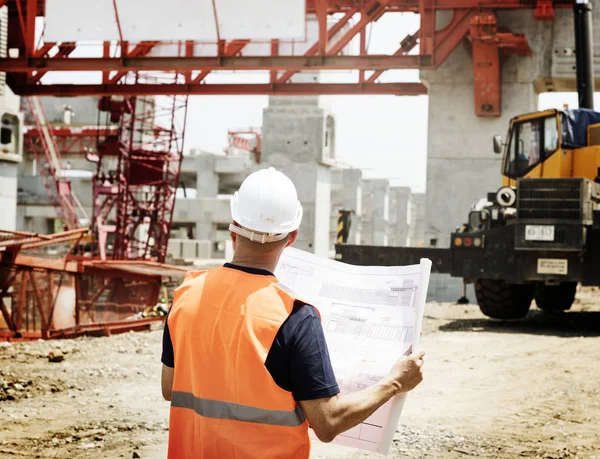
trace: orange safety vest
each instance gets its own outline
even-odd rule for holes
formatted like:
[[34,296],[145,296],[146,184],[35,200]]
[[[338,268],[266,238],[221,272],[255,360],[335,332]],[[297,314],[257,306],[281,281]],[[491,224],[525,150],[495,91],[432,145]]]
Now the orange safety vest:
[[274,276],[258,276],[224,266],[213,270],[189,273],[184,282],[175,292],[173,304],[168,320],[175,358],[173,390],[170,413],[169,446],[169,458],[217,459],[221,458],[250,459],[308,458],[310,451],[308,424],[301,408],[291,394],[277,385],[265,366],[265,360],[278,331],[291,312],[296,298],[280,284]]

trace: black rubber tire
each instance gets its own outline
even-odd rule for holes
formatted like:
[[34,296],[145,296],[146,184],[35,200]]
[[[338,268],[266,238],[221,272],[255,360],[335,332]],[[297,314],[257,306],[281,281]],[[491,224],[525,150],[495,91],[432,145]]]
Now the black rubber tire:
[[537,307],[545,312],[561,312],[569,309],[574,301],[576,292],[577,284],[576,282],[564,282],[558,285],[554,285],[550,286],[542,284],[538,285],[535,291],[535,299]]
[[535,287],[533,284],[528,284],[520,285],[507,283],[503,280],[489,279],[479,279],[475,281],[475,293],[478,304],[482,313],[490,318],[507,320],[512,319],[520,319],[526,316],[529,310],[534,295]]

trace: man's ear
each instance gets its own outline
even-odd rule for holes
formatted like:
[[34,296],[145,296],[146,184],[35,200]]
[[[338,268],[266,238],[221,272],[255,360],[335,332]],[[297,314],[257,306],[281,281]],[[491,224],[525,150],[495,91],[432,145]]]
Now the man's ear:
[[289,233],[288,238],[286,245],[286,247],[288,247],[295,243],[295,242],[297,239],[298,234],[298,230],[292,231],[294,232]]
[[232,241],[232,244],[234,251],[236,247],[237,237],[238,235],[235,233],[230,231],[230,237]]

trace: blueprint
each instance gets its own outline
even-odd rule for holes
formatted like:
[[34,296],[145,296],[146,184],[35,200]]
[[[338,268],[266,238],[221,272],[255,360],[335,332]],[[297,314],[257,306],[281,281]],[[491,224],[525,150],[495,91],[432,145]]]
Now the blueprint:
[[[386,376],[397,359],[418,343],[431,267],[431,260],[421,259],[421,264],[401,267],[364,267],[354,266],[319,257],[297,249],[289,248],[284,251],[275,273],[282,285],[319,310],[335,374],[342,393],[360,390],[379,381]],[[337,437],[333,442],[384,454],[388,454],[406,396],[398,396],[386,403],[364,422]]]

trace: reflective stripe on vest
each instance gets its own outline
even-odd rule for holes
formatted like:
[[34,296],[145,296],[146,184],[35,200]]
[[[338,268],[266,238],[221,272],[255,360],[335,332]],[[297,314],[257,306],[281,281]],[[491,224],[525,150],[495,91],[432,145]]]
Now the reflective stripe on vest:
[[291,411],[269,410],[216,400],[212,400],[195,397],[192,393],[175,391],[172,395],[171,406],[175,407],[192,409],[196,413],[201,416],[213,418],[224,419],[271,425],[294,427],[301,425],[305,419],[304,413],[298,404],[295,410]]

